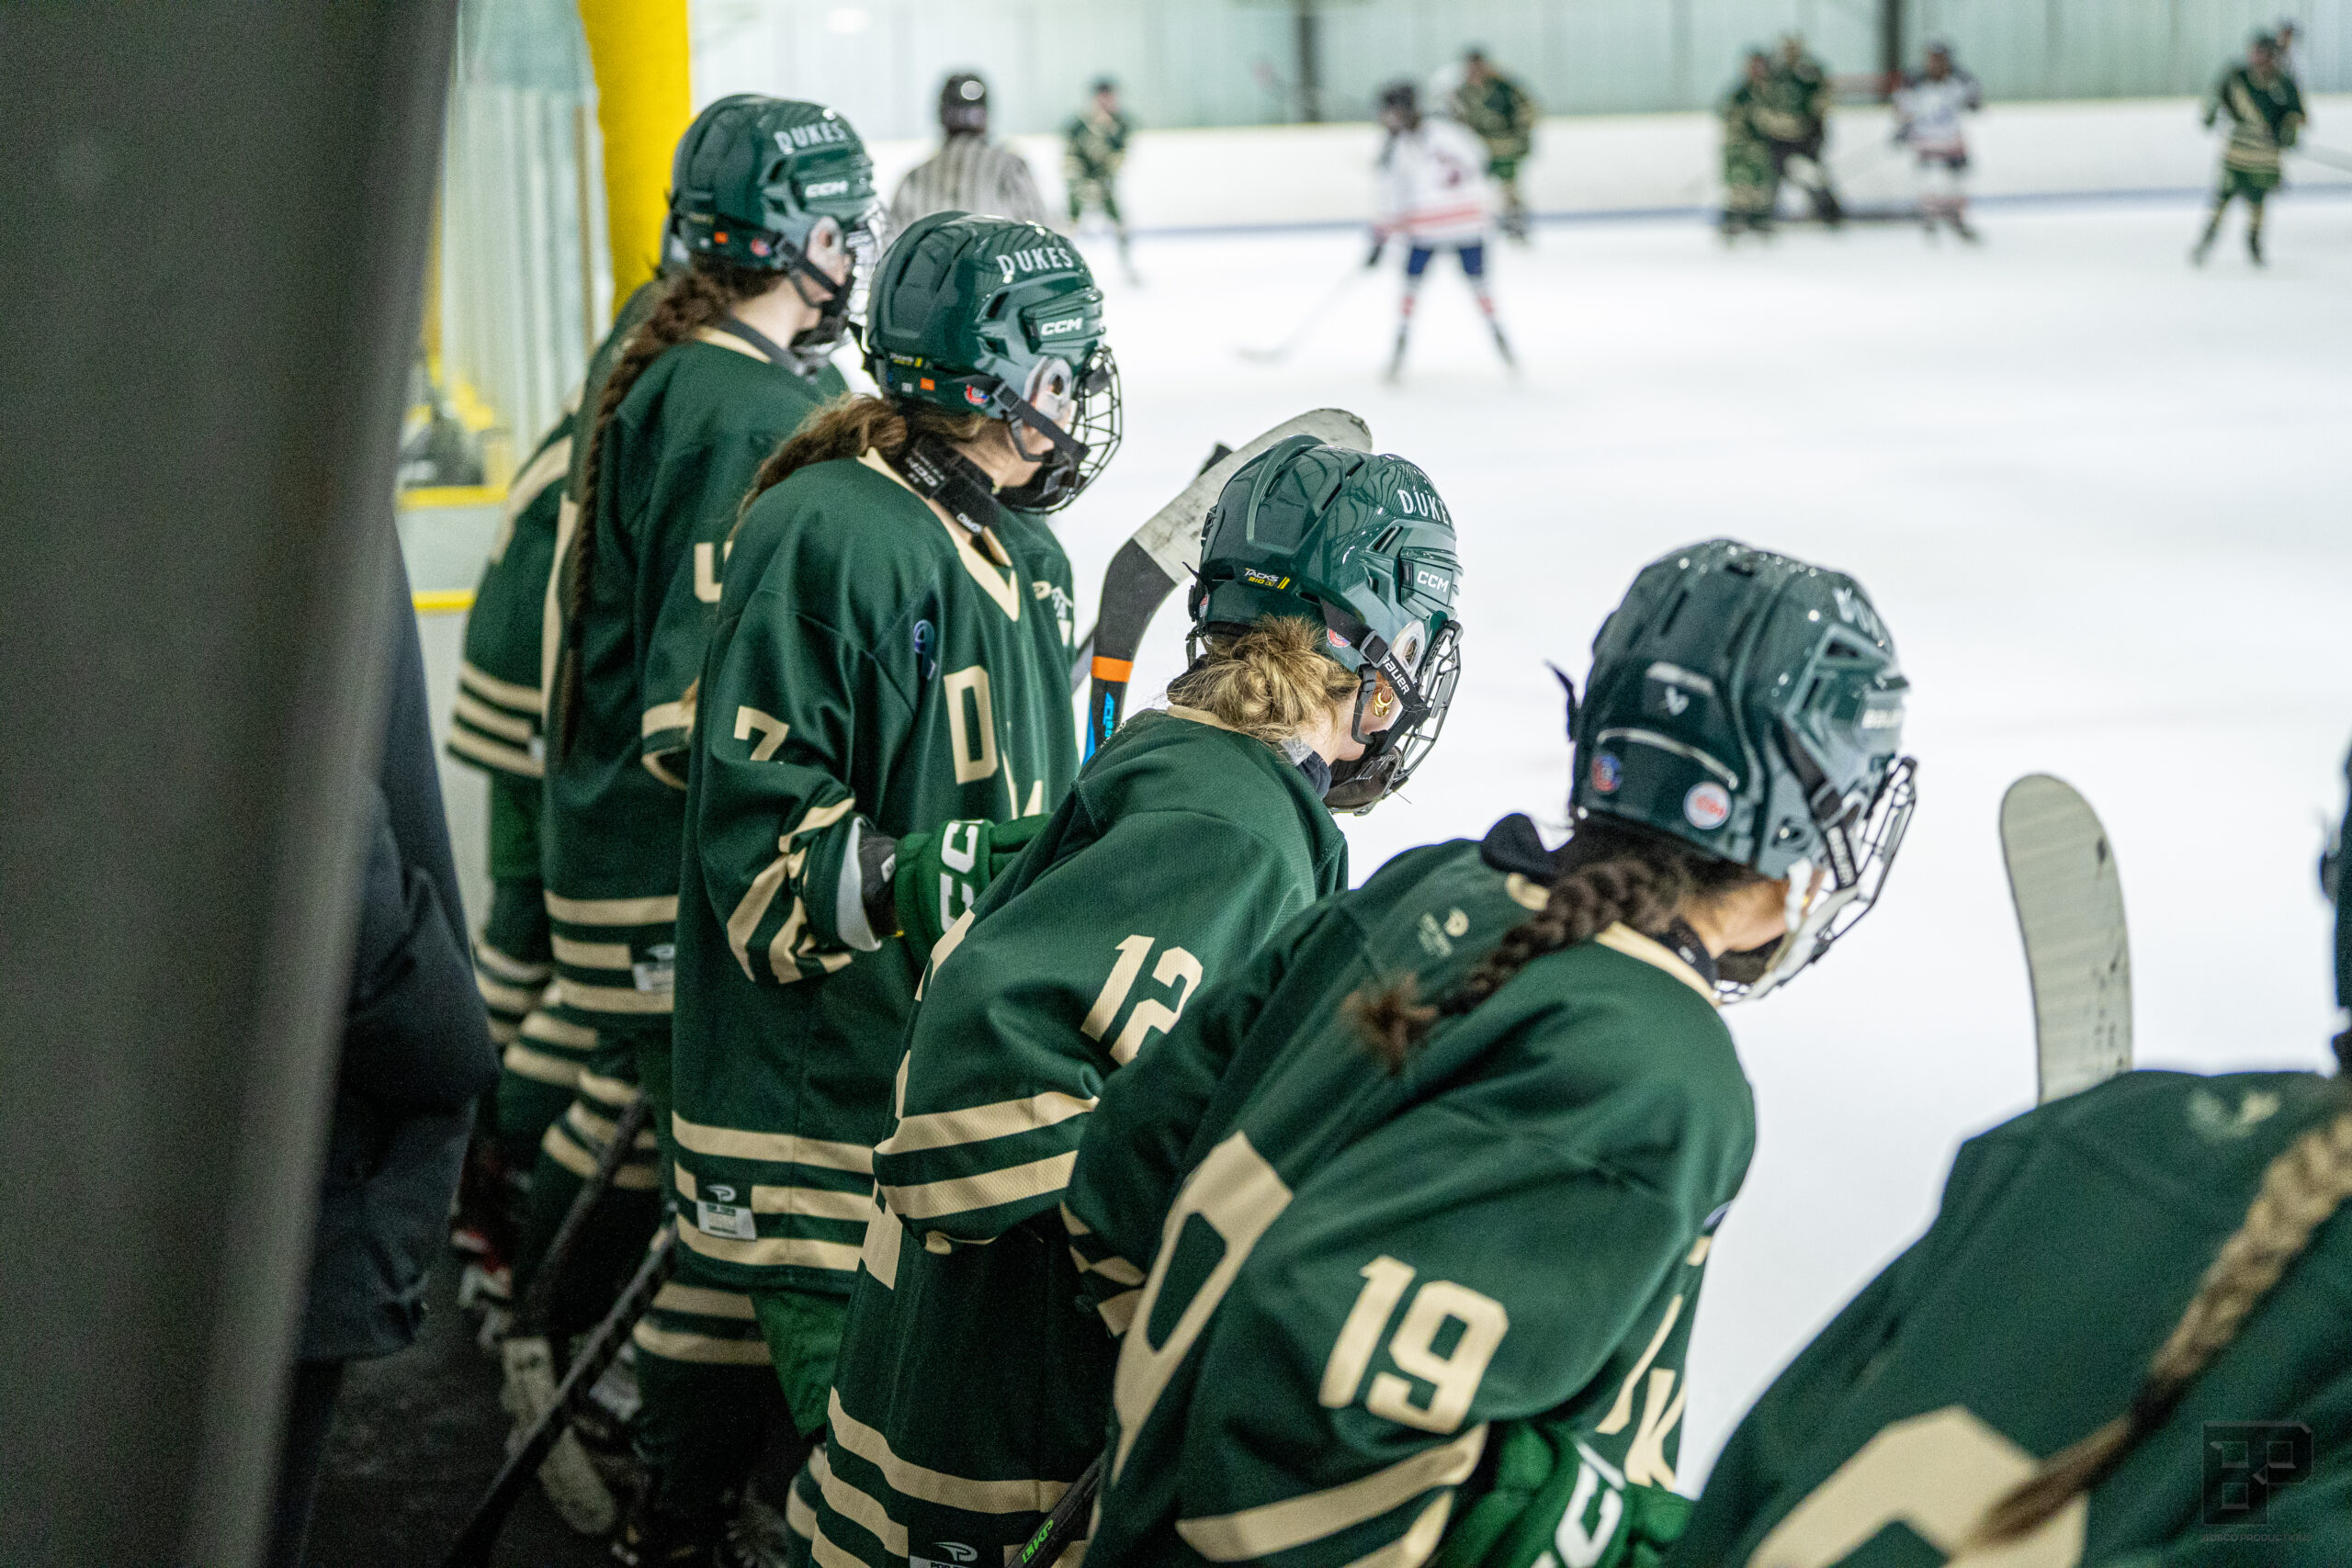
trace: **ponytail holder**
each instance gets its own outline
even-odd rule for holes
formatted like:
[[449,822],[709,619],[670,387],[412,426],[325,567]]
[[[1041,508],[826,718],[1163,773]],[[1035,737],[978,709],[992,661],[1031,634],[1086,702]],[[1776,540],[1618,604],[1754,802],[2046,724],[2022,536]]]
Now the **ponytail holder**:
[[2174,1410],[2185,1390],[2185,1384],[2162,1385],[2152,1380],[2142,1386],[2135,1393],[2127,1410],[2127,1422],[2130,1429],[2135,1436],[2147,1434],[2163,1426]]

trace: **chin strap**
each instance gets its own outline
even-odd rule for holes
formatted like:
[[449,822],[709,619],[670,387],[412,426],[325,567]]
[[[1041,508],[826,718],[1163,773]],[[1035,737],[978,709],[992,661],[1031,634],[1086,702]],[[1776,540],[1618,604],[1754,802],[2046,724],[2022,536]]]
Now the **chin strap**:
[[[797,346],[787,350],[731,312],[726,321],[724,330],[750,344],[772,363],[797,374],[805,379],[813,379],[827,361],[828,355],[823,350],[808,351]],[[797,346],[806,333],[796,334],[795,343]]]
[[1000,508],[986,473],[935,435],[925,434],[913,438],[896,455],[885,460],[915,491],[943,507],[962,525],[976,536],[997,521]]
[[1008,422],[1024,424],[1046,437],[1056,451],[1073,469],[1083,461],[1089,449],[1086,444],[1078,441],[1000,379],[989,394],[989,408]]

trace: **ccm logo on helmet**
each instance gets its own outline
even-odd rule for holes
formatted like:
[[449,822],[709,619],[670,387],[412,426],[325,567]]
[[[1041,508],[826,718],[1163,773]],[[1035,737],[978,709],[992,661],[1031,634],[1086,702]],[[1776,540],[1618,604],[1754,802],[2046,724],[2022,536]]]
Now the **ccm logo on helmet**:
[[842,124],[838,120],[828,118],[773,132],[774,140],[781,151],[788,153],[797,150],[822,144],[848,142],[851,139]]
[[1084,317],[1074,317],[1061,320],[1046,321],[1039,324],[1038,333],[1041,338],[1052,337],[1083,330],[1086,324]]
[[846,179],[814,183],[805,186],[802,192],[804,198],[811,198],[847,194],[851,183]]
[[1019,275],[1053,270],[1074,270],[1079,264],[1072,252],[1058,246],[1042,246],[1000,254],[995,258],[1002,273],[1001,282],[1010,283]]
[[1417,566],[1414,570],[1414,583],[1416,587],[1441,597],[1447,595],[1451,588],[1450,575]]

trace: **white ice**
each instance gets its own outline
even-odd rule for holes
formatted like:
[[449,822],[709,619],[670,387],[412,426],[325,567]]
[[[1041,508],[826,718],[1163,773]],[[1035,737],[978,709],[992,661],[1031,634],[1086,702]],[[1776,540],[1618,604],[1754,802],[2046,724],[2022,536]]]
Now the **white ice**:
[[[2031,1103],[2030,1002],[1996,843],[1996,803],[2019,773],[2055,772],[2101,809],[2119,854],[2133,936],[2140,1061],[2168,1067],[2321,1066],[2332,1025],[2327,919],[2312,870],[2352,728],[2352,526],[2346,498],[2352,397],[2352,202],[2307,198],[2275,205],[2265,273],[2245,265],[2235,220],[2205,271],[2184,261],[2200,215],[2187,202],[1980,211],[1984,246],[1930,245],[1909,227],[1797,232],[1728,254],[1691,221],[1547,228],[1534,251],[1494,254],[1494,285],[1525,373],[1504,375],[1449,261],[1432,269],[1404,384],[1381,384],[1397,291],[1393,269],[1361,277],[1302,352],[1273,369],[1242,361],[1236,347],[1273,343],[1363,255],[1354,233],[1140,240],[1141,289],[1120,284],[1109,245],[1093,243],[1126,390],[1126,446],[1066,524],[1087,614],[1111,548],[1191,475],[1206,451],[1310,406],[1343,404],[1431,475],[1458,519],[1467,570],[1465,682],[1442,743],[1408,794],[1348,824],[1359,880],[1403,846],[1481,831],[1506,811],[1560,812],[1567,761],[1550,659],[1583,680],[1591,635],[1639,566],[1676,545],[1724,534],[1852,571],[1874,593],[1915,685],[1906,739],[1921,759],[1921,808],[1883,904],[1816,974],[1730,1020],[1758,1095],[1758,1153],[1718,1245],[1697,1328],[1680,1482],[1693,1491],[1736,1418],[1812,1331],[1927,1222],[1956,1144]],[[1182,600],[1157,622],[1136,682],[1147,701],[1179,665]],[[1495,1236],[1495,1247],[1574,1247],[1574,1236]]]

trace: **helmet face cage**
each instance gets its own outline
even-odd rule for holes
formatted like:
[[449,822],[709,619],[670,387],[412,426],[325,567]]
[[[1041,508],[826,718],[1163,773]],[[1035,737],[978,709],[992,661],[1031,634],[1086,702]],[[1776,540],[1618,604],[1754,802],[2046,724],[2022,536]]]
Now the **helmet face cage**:
[[[1427,636],[1425,624],[1419,621],[1398,636],[1398,646],[1411,646],[1415,657],[1409,661],[1342,605],[1320,605],[1327,629],[1350,644],[1361,657],[1361,681],[1351,725],[1351,739],[1364,745],[1362,757],[1332,763],[1332,784],[1324,796],[1328,809],[1361,813],[1402,788],[1433,747],[1442,730],[1459,675],[1459,622],[1443,619],[1433,637]],[[1363,724],[1381,676],[1386,677],[1401,705],[1390,727],[1367,734]]]
[[1894,761],[1867,802],[1857,795],[1845,802],[1833,818],[1820,823],[1824,859],[1820,864],[1799,861],[1789,872],[1788,932],[1777,944],[1747,953],[1727,954],[1719,962],[1719,992],[1725,1001],[1751,1000],[1765,996],[1824,956],[1876,903],[1904,839],[1916,804],[1916,759],[1904,755]]
[[989,408],[1010,423],[1027,425],[1054,444],[1033,479],[998,493],[1003,503],[1032,513],[1052,513],[1069,505],[1102,473],[1123,437],[1122,397],[1115,359],[1106,343],[1097,343],[1080,368],[1050,355],[1035,362],[1025,376],[1023,393],[1015,397],[1008,384],[998,380]]
[[1365,738],[1362,728],[1365,705],[1375,686],[1374,665],[1367,661],[1355,711],[1353,737],[1366,740],[1362,758],[1332,764],[1333,784],[1324,798],[1327,807],[1335,812],[1363,813],[1403,787],[1433,748],[1442,729],[1460,672],[1459,623],[1447,621],[1429,642],[1408,690],[1398,688],[1403,707],[1394,726]]

